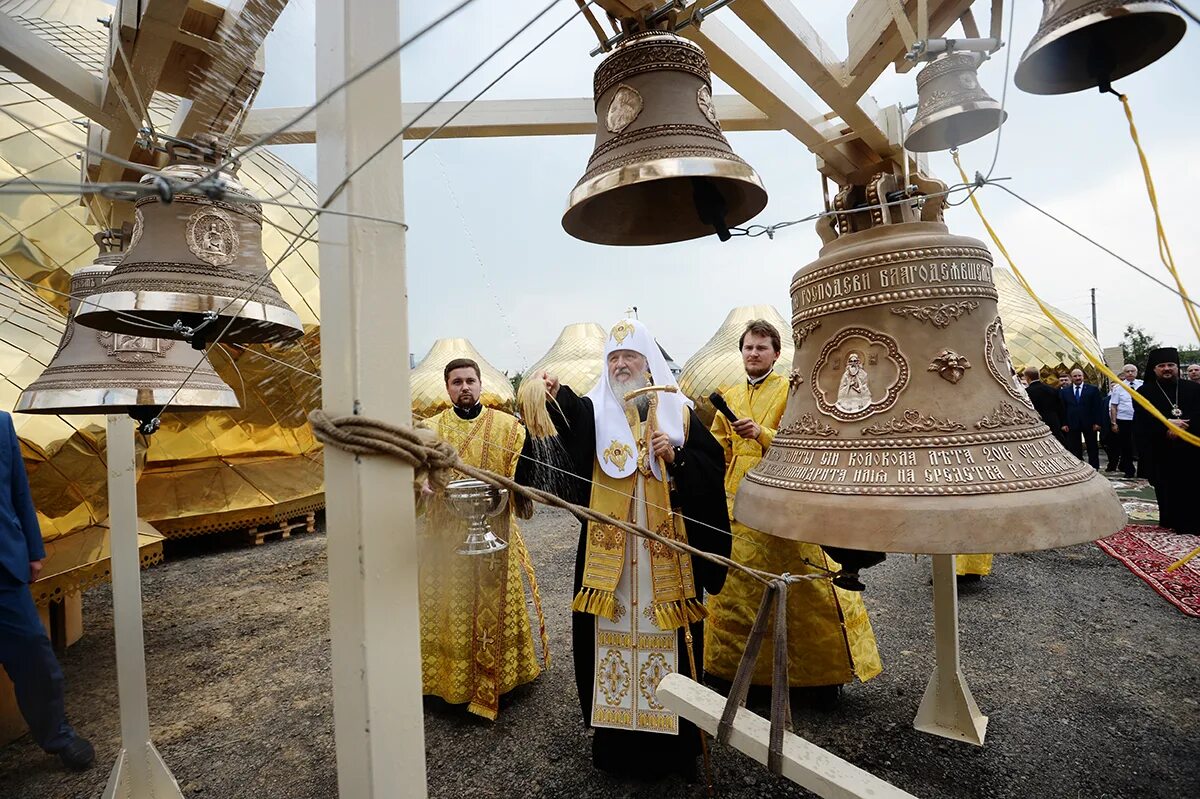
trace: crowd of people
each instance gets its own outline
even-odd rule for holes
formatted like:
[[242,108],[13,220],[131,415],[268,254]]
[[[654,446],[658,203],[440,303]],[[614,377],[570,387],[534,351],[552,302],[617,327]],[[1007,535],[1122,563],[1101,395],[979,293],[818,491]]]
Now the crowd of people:
[[[522,391],[522,416],[547,418],[553,447],[535,450],[535,436],[516,433],[521,423],[500,411],[482,409],[479,365],[465,359],[448,363],[445,374],[452,407],[428,423],[469,462],[495,469],[570,500],[764,572],[800,574],[841,569],[836,556],[869,563],[871,554],[778,539],[733,520],[732,507],[741,480],[771,446],[786,405],[789,381],[773,370],[781,352],[780,332],[762,319],[748,323],[739,341],[746,379],[722,391],[726,406],[706,428],[680,391],[654,339],[639,320],[621,320],[607,335],[600,381],[583,396],[551,374],[533,375],[534,391]],[[700,747],[697,729],[660,703],[655,691],[665,673],[682,672],[726,692],[735,676],[762,597],[762,585],[741,573],[626,534],[620,527],[588,521],[581,524],[576,557],[572,628],[573,663],[582,724],[591,728],[594,766],[618,774],[652,779],[673,772],[693,776]],[[532,636],[514,563],[523,563],[538,608],[536,581],[512,513],[500,516],[497,530],[507,535],[511,550],[489,563],[452,555],[464,532],[464,520],[437,510],[439,498],[433,495],[422,540],[422,647],[426,691],[494,719],[498,695],[538,675]],[[1039,416],[1068,451],[1099,470],[1101,446],[1108,452],[1108,469],[1146,477],[1158,493],[1162,525],[1194,533],[1181,505],[1185,488],[1200,471],[1200,450],[1177,439],[1200,411],[1200,365],[1188,365],[1183,379],[1174,349],[1152,351],[1144,383],[1131,363],[1105,394],[1078,369],[1046,380],[1035,366],[1025,370],[1022,381]],[[843,685],[879,675],[882,666],[868,614],[859,594],[824,580],[795,583],[788,595],[788,674],[792,702],[826,709],[837,703]],[[960,555],[959,579],[975,579],[991,570],[991,555]],[[771,685],[772,655],[765,649],[753,666],[752,686]],[[1132,398],[1135,392],[1165,413],[1165,426]],[[559,468],[544,468],[554,452],[560,455]],[[447,591],[466,590],[468,595],[449,602]],[[465,579],[471,569],[487,579]]]
[[[786,404],[790,382],[773,370],[781,352],[780,331],[764,320],[750,321],[738,341],[746,379],[722,391],[725,407],[706,428],[680,390],[659,346],[641,321],[625,319],[608,331],[598,384],[582,395],[549,373],[532,376],[534,390],[522,392],[522,419],[482,405],[482,370],[469,358],[447,362],[443,372],[450,407],[422,425],[456,448],[463,461],[560,495],[565,499],[765,573],[801,575],[877,563],[884,555],[778,539],[732,519],[738,485],[774,441]],[[764,587],[737,570],[628,534],[618,525],[585,521],[580,527],[573,584],[572,655],[582,723],[591,728],[594,766],[616,774],[654,779],[671,773],[694,777],[701,740],[697,729],[661,702],[656,690],[665,674],[680,672],[727,692],[739,667]],[[495,721],[503,694],[535,679],[549,662],[548,639],[534,567],[517,522],[532,515],[532,506],[515,495],[489,522],[507,546],[474,558],[459,553],[469,521],[450,503],[446,489],[418,485],[422,691]],[[1058,377],[1029,366],[1021,376],[1033,408],[1065,448],[1098,470],[1101,445],[1108,451],[1108,469],[1146,478],[1157,493],[1161,526],[1187,534],[1200,532],[1185,499],[1200,472],[1200,450],[1178,437],[1200,413],[1200,364],[1180,368],[1178,351],[1161,347],[1150,352],[1143,380],[1129,363],[1105,395],[1078,369]],[[28,590],[45,552],[10,417],[0,413],[9,456],[0,466],[5,524],[0,533],[0,661],[14,683],[20,708],[38,744],[73,768],[87,768],[94,759],[93,747],[68,725],[63,703],[63,677]],[[822,708],[834,707],[845,684],[869,680],[883,670],[875,637],[855,581],[813,580],[794,583],[788,593],[788,675],[792,702]],[[959,578],[976,579],[991,568],[991,554],[959,556]],[[755,664],[750,683],[765,687],[772,681],[772,652],[764,647]],[[1166,425],[1144,406],[1158,408]]]

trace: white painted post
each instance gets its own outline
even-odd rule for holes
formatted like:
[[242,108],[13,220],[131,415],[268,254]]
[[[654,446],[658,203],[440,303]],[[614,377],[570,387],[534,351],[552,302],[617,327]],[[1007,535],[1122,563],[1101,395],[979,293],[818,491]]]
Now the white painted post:
[[[325,451],[334,714],[339,793],[343,799],[385,799],[426,796],[419,634],[418,566],[411,468],[386,457],[355,457],[331,447]],[[403,227],[327,213],[320,221],[323,406],[332,415],[359,414],[399,425],[411,422],[409,370],[401,365],[408,349]],[[317,112],[319,196],[327,198],[344,176],[363,161],[393,133],[401,104],[399,59],[395,57],[324,104]],[[399,0],[323,0],[316,4],[317,94],[323,94],[397,44],[400,34]],[[391,219],[403,219],[402,147],[397,143],[358,173],[330,208]]]
[[107,417],[106,456],[108,472],[108,493],[113,611],[122,748],[103,793],[104,799],[183,799],[179,787],[151,741],[150,734],[142,617],[140,556],[138,552],[136,474],[133,422],[128,416],[114,414]]
[[979,710],[961,672],[958,626],[958,605],[954,555],[933,555],[934,617],[936,664],[914,721],[914,727],[921,731],[983,746],[988,719]]

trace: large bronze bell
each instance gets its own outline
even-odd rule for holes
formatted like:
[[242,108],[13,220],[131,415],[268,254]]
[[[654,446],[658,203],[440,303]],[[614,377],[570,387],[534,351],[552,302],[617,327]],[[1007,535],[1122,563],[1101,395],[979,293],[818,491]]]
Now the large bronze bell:
[[[105,283],[102,291],[81,307],[76,321],[89,327],[126,334],[191,340],[196,348],[219,336],[227,342],[273,342],[297,338],[304,333],[299,318],[284,299],[268,275],[261,244],[263,219],[261,207],[229,171],[220,173],[226,199],[217,201],[202,194],[176,193],[168,203],[156,195],[141,196],[135,203],[135,219],[129,253]],[[162,174],[173,181],[193,184],[205,178],[224,157],[211,138],[197,145],[173,144],[172,161]],[[176,330],[138,324],[141,318]],[[140,182],[152,186],[158,178],[148,174]]]
[[[918,553],[1009,552],[1058,547],[1106,536],[1124,525],[1125,514],[1109,482],[1067,452],[1037,415],[1012,369],[997,305],[990,252],[979,240],[950,234],[941,220],[942,199],[929,197],[919,213],[906,205],[847,212],[820,230],[826,243],[816,261],[797,272],[791,285],[795,351],[791,391],[779,431],[760,464],[748,474],[737,494],[734,517],[749,526],[786,538],[854,549]],[[884,175],[868,187],[849,187],[836,197],[837,211],[875,205],[898,187],[895,178]],[[943,185],[926,180],[927,190]]]
[[[96,236],[101,251],[94,264],[77,270],[71,277],[70,315],[57,352],[40,376],[20,394],[15,411],[38,414],[80,414],[124,412],[143,422],[155,417],[169,401],[173,410],[204,410],[239,407],[236,393],[217,375],[207,357],[173,341],[128,334],[99,331],[77,325],[73,316],[82,299],[98,294],[124,255],[120,248],[121,232],[108,230]],[[193,373],[198,358],[203,359]]]
[[1024,91],[1035,94],[1060,94],[1107,86],[1111,82],[1140,70],[1162,57],[1178,43],[1186,31],[1186,22],[1171,2],[1164,0],[1137,0],[1130,2],[1115,0],[1045,0],[1041,23],[1014,73],[1014,83]]
[[904,142],[906,149],[913,152],[928,152],[948,150],[986,135],[1000,127],[1007,115],[998,102],[988,95],[980,85],[976,75],[981,58],[973,52],[950,52],[937,57],[917,75],[918,96],[919,102],[915,118]]
[[701,48],[667,31],[650,31],[632,35],[600,64],[593,79],[598,128],[594,150],[585,172],[570,195],[562,225],[571,236],[590,242],[614,245],[652,245],[692,239],[716,232],[723,241],[729,237],[729,228],[747,222],[764,208],[768,197],[756,172],[734,153],[722,132],[713,102],[709,64]]

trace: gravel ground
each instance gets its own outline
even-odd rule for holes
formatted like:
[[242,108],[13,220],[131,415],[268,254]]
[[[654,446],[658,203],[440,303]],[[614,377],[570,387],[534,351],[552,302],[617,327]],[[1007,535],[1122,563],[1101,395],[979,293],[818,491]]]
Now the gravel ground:
[[[797,709],[797,733],[920,797],[1013,797],[1200,797],[1200,624],[1165,602],[1122,565],[1090,544],[1057,551],[999,557],[992,576],[961,591],[963,669],[980,708],[991,717],[984,749],[915,732],[911,723],[934,661],[928,560],[896,555],[869,573],[866,597],[886,670],[875,681],[850,687],[834,712]],[[170,543],[167,563],[144,574],[145,631],[153,739],[189,797],[315,799],[336,796],[324,536],[319,534],[248,549],[232,538]],[[507,697],[498,722],[488,723],[437,701],[426,701],[426,742],[429,792],[432,797],[699,797],[704,788],[674,780],[652,785],[618,782],[591,769],[588,738],[579,721],[570,662],[568,605],[577,523],[559,511],[542,510],[524,527],[542,588],[555,661],[551,671]],[[97,745],[98,765],[85,775],[67,774],[25,738],[0,749],[0,795],[7,799],[98,797],[119,747],[110,591],[104,586],[85,595],[85,637],[64,655],[71,721]],[[811,796],[730,748],[715,747],[713,761],[717,796]]]

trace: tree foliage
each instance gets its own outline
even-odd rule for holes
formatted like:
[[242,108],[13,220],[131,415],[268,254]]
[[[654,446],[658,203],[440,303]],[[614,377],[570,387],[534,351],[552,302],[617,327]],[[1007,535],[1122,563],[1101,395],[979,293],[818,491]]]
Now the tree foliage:
[[1142,328],[1131,323],[1126,327],[1121,344],[1123,351],[1125,362],[1134,364],[1142,368],[1146,362],[1148,353],[1152,350],[1161,346],[1159,342]]

